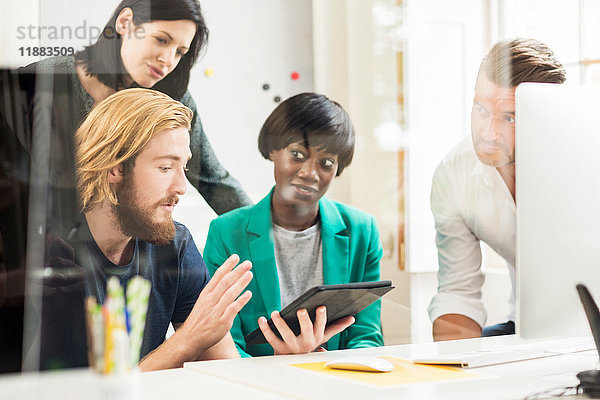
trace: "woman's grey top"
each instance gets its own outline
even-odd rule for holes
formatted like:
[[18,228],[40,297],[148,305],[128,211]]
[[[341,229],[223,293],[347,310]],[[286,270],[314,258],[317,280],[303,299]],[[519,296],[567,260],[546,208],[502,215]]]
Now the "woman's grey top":
[[321,224],[320,222],[302,231],[290,231],[273,223],[273,233],[274,249],[278,274],[281,298],[281,307],[284,308],[309,289],[315,286],[323,284],[323,266],[321,232]]

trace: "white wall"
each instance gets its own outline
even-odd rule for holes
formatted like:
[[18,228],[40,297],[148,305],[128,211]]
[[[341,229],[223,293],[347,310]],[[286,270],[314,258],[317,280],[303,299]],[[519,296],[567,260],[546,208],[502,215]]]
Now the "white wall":
[[0,67],[9,67],[14,68],[26,65],[47,57],[35,56],[22,55],[20,48],[35,47],[71,47],[75,50],[81,49],[83,45],[93,43],[119,1],[115,0],[76,2],[65,0],[30,0],[16,1],[2,0],[0,4],[0,16],[2,16],[0,26]]
[[[29,25],[39,25],[39,0],[25,0],[20,2],[12,1],[0,1],[0,39],[0,68],[15,68],[29,62],[21,56],[20,47],[38,45],[39,42],[35,40],[27,40],[19,39],[19,27],[25,27]],[[10,18],[4,17],[9,15]]]
[[433,219],[429,207],[431,180],[436,166],[446,153],[465,136],[470,134],[469,118],[475,80],[479,64],[488,46],[486,1],[463,0],[449,2],[440,0],[407,1],[409,33],[407,43],[407,71],[406,75],[409,137],[407,171],[407,269],[412,272],[437,270],[437,253],[434,243]]
[[[312,5],[310,0],[203,0],[201,4],[210,32],[209,44],[206,54],[196,65],[189,88],[195,98],[206,132],[219,158],[234,176],[243,183],[244,188],[255,201],[263,197],[273,184],[271,163],[263,159],[257,149],[258,133],[265,119],[278,104],[273,100],[276,95],[283,100],[292,95],[314,90],[312,31]],[[204,73],[207,68],[212,68],[215,74],[208,78]],[[295,71],[301,76],[298,80],[291,79],[290,74]],[[271,86],[267,92],[261,88],[266,82]]]

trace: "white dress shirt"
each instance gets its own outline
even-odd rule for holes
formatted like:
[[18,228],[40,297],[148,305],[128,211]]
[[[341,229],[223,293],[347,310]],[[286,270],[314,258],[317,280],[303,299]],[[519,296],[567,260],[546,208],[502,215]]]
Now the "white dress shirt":
[[439,266],[438,275],[438,291],[431,301],[428,310],[432,321],[445,314],[459,314],[467,316],[483,327],[487,318],[487,313],[483,304],[481,290],[485,277],[481,270],[482,259],[480,241],[484,241],[507,262],[512,284],[511,292],[509,298],[510,312],[507,319],[514,321],[515,271],[515,203],[509,190],[496,168],[485,165],[478,160],[469,136],[457,145],[439,164],[433,177],[431,197],[431,207],[435,222]]

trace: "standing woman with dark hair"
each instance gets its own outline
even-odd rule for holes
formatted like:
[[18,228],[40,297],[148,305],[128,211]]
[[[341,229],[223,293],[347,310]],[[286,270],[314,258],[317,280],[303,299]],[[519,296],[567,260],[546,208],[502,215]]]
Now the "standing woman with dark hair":
[[[239,184],[219,163],[203,130],[194,100],[187,89],[191,69],[200,52],[207,43],[208,31],[197,0],[123,0],[115,10],[96,43],[71,56],[49,58],[23,68],[18,72],[38,74],[43,73],[53,74],[52,123],[52,135],[63,136],[59,143],[70,144],[71,137],[94,105],[119,90],[131,87],[143,87],[158,90],[181,102],[194,112],[190,145],[193,157],[187,165],[187,177],[217,214],[251,203],[249,199]],[[62,172],[53,172],[50,177],[54,184],[60,184]],[[56,150],[64,156],[64,152],[73,150],[69,145]],[[51,158],[55,151],[50,149]]]

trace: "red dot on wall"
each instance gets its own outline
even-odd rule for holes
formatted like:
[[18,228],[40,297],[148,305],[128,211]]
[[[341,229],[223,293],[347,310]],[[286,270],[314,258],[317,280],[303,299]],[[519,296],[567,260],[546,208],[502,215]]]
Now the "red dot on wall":
[[300,76],[298,72],[292,72],[290,76],[292,80],[298,80]]

